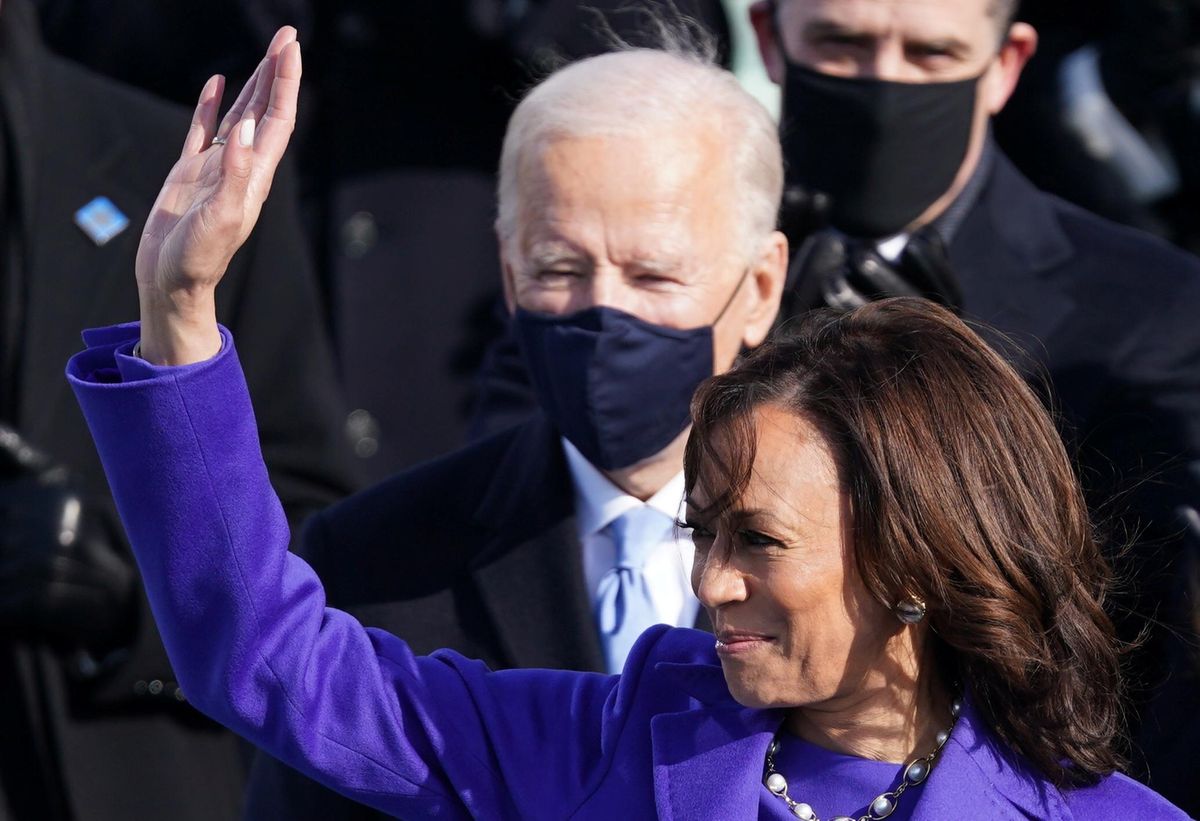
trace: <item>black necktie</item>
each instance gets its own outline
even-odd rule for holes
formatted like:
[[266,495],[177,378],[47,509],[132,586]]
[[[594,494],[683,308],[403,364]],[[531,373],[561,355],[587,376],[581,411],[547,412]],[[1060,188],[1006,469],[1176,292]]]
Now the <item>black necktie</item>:
[[962,294],[940,235],[931,228],[923,228],[910,237],[899,259],[893,263],[883,259],[874,244],[855,240],[833,230],[817,231],[807,238],[793,259],[788,277],[788,314],[794,314],[819,307],[831,307],[848,310],[878,299],[904,296],[931,299],[959,313],[962,303]]

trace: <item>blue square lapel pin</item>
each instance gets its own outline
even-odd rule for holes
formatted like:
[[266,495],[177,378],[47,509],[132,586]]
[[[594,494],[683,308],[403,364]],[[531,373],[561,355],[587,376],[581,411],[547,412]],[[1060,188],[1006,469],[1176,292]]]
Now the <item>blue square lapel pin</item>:
[[75,212],[74,219],[77,226],[98,246],[103,246],[126,229],[129,224],[129,219],[110,199],[99,195]]

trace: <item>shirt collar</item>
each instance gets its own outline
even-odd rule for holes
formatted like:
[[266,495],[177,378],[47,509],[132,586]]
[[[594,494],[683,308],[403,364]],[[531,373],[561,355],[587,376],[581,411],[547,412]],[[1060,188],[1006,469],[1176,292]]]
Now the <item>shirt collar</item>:
[[900,259],[909,240],[910,235],[907,233],[900,233],[888,239],[879,242],[876,247],[878,254],[890,263],[895,263]]
[[[561,441],[575,491],[575,511],[579,537],[583,540],[596,534],[625,512],[643,504],[640,500],[626,493],[618,487],[584,457],[580,451],[564,437]],[[679,516],[684,493],[684,475],[682,470],[644,504],[659,511],[672,520]]]

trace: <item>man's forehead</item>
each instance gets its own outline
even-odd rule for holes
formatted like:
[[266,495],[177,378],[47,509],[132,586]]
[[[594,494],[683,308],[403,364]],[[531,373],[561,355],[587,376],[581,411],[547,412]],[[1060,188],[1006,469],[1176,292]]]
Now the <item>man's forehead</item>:
[[711,178],[713,169],[727,152],[725,141],[706,124],[693,127],[648,127],[643,131],[573,135],[547,135],[531,141],[521,153],[521,183],[527,183],[532,195],[549,192],[536,189],[551,189],[559,196],[583,188],[588,191],[611,188],[637,196],[640,191],[666,198],[676,196],[686,199],[693,188]]
[[825,26],[878,36],[896,35],[907,38],[924,40],[947,39],[969,39],[981,31],[988,32],[993,25],[990,10],[990,0],[781,0],[783,24],[788,26],[815,27]]
[[688,152],[662,151],[663,145],[650,136],[637,138],[557,140],[526,157],[517,189],[517,226],[521,248],[527,256],[537,255],[545,259],[605,259],[625,265],[644,262],[643,267],[677,267],[689,260],[698,247],[736,232],[736,223],[727,212],[725,178],[713,168],[721,160],[709,150],[696,150],[702,141],[687,141]]

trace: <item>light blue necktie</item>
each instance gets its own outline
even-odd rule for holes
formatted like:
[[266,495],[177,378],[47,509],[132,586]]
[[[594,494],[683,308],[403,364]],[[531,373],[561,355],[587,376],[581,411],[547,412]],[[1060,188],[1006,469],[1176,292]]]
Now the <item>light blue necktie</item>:
[[651,552],[662,540],[670,523],[663,513],[645,505],[626,511],[608,526],[616,548],[615,566],[604,575],[599,583],[596,618],[608,672],[619,673],[632,646],[644,630],[660,621],[655,611],[643,571],[644,565]]

